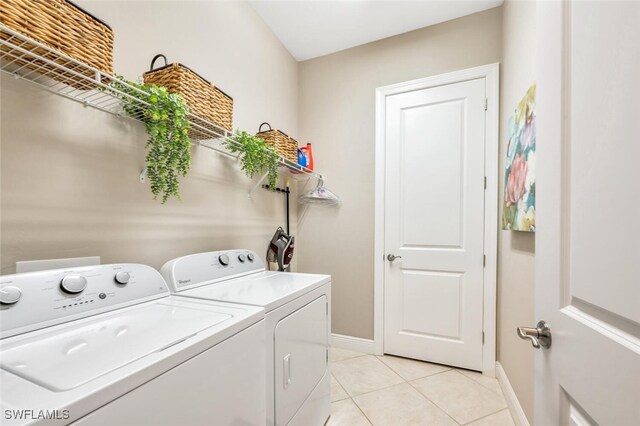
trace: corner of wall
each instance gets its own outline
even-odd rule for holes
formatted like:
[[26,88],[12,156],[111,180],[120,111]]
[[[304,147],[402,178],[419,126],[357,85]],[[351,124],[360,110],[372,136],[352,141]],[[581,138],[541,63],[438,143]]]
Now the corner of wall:
[[[534,354],[531,347],[517,337],[515,329],[519,326],[528,326],[535,323],[534,300],[534,278],[535,234],[500,230],[499,234],[498,259],[498,358],[503,376],[508,376],[507,382],[515,399],[532,424],[534,411]],[[503,4],[503,32],[501,85],[500,144],[500,173],[505,169],[505,153],[507,145],[508,121],[515,107],[535,78],[535,49],[532,45],[535,41],[535,33],[536,1],[525,1],[506,0]],[[503,185],[501,181],[501,207],[503,203]]]

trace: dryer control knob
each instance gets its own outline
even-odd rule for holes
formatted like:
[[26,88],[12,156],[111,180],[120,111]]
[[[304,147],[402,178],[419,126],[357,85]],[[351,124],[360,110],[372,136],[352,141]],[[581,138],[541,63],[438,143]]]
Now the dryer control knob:
[[221,265],[226,266],[228,265],[230,261],[228,255],[224,254],[220,254],[222,255],[219,255],[218,259]]
[[238,260],[242,263],[244,263],[246,259],[246,256],[243,254],[239,254],[238,256]]
[[62,280],[60,285],[62,290],[67,293],[71,294],[75,294],[80,293],[86,288],[87,284],[87,280],[84,276],[78,275],[66,275]]
[[254,257],[253,253],[249,253],[248,252],[247,257],[250,262],[253,262],[255,259],[255,255]]
[[18,287],[12,286],[8,286],[0,289],[0,304],[7,305],[13,304],[19,301],[22,295],[21,291]]
[[129,272],[124,271],[121,271],[117,272],[114,278],[117,283],[123,285],[127,284],[129,282],[131,277]]

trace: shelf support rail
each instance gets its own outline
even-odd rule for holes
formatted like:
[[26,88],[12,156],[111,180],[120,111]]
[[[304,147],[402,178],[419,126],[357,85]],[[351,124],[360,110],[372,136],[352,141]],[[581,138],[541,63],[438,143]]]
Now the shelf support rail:
[[[0,67],[2,71],[15,77],[36,85],[52,93],[114,115],[144,122],[143,107],[150,105],[145,100],[150,95],[125,81],[118,81],[128,92],[139,93],[137,97],[118,89],[108,82],[117,80],[116,78],[4,26],[0,24],[0,31],[8,35],[8,38],[0,38],[0,46],[4,47],[0,52]],[[189,119],[192,129],[199,135],[192,140],[192,144],[202,146],[237,160],[239,155],[235,155],[229,152],[229,146],[240,147],[239,143],[233,139],[232,133],[190,112]],[[322,179],[322,175],[279,155],[278,163],[290,170],[317,179]],[[121,105],[122,98],[140,106],[140,112],[134,116],[124,114]],[[256,187],[265,179],[265,174]],[[250,190],[249,197],[255,189]]]
[[255,185],[249,190],[248,194],[248,198],[251,199],[252,199],[252,195],[254,191],[258,188],[267,177],[268,175],[268,173],[264,173]]

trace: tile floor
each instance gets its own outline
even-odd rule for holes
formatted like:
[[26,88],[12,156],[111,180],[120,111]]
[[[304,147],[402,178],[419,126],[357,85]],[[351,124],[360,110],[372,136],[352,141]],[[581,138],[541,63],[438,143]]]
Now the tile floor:
[[332,347],[330,354],[332,377],[331,385],[332,415],[326,426],[358,426],[362,425],[387,426],[424,425],[438,426],[443,425],[501,426],[514,425],[497,380],[475,372],[391,356],[374,356]]

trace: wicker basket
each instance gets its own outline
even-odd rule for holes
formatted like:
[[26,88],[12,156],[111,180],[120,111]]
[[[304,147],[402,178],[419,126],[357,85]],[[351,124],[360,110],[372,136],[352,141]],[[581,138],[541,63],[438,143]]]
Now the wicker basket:
[[[112,74],[113,32],[109,26],[74,4],[65,0],[0,0],[0,23],[5,26],[57,51],[107,74]],[[19,65],[35,69],[40,73],[79,89],[90,89],[95,87],[91,80],[95,79],[95,73],[88,70],[81,71],[88,79],[62,72],[55,66],[42,61],[14,59],[24,55],[17,50],[13,51],[4,45],[1,54]],[[46,59],[69,68],[74,68],[71,61],[62,56],[51,57],[49,54]],[[34,45],[28,46],[21,46],[26,50],[34,50],[39,54],[44,54],[45,50]],[[8,32],[0,31],[0,37],[5,40],[13,37]]]
[[[259,131],[256,135],[264,140],[269,145],[273,146],[279,154],[297,164],[297,156],[298,142],[281,131],[272,128],[267,122],[260,124]],[[261,130],[264,125],[269,126],[269,130],[263,131]]]
[[[233,104],[233,99],[225,93],[184,65],[177,63],[168,64],[165,55],[156,55],[152,60],[150,71],[143,74],[144,84],[166,87],[169,92],[181,94],[192,113],[212,123],[217,127],[211,126],[203,121],[196,120],[190,131],[190,137],[197,139],[207,139],[211,132],[224,136],[224,130],[231,132],[232,128]],[[163,67],[154,69],[155,60],[162,58],[166,61]],[[205,127],[208,131],[203,132],[200,126]]]

